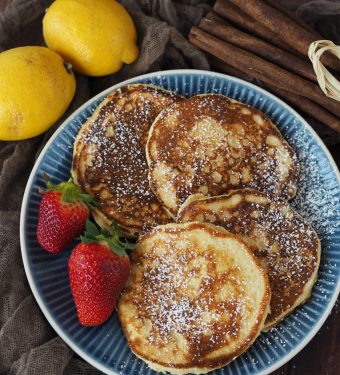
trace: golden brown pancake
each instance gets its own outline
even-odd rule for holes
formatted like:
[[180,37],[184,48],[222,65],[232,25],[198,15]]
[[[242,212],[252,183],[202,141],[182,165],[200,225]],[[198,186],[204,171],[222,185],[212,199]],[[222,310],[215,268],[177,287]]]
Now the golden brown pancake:
[[169,224],[157,227],[142,237],[133,255],[130,276],[118,303],[118,314],[129,344],[133,352],[156,371],[168,371],[173,374],[204,373],[224,366],[247,349],[253,342],[261,331],[269,308],[270,290],[267,276],[246,244],[238,237],[213,224],[197,223]]
[[159,200],[175,218],[179,208],[188,196],[195,193],[201,193],[208,196],[220,195],[231,189],[250,187],[274,196],[290,199],[296,195],[299,168],[297,158],[293,150],[283,138],[276,126],[260,111],[247,105],[233,101],[223,95],[207,94],[195,96],[185,101],[178,102],[161,112],[151,127],[146,150],[149,167],[150,186]]
[[149,187],[148,180],[148,168],[145,153],[145,146],[149,129],[153,121],[160,112],[172,104],[184,98],[159,88],[147,85],[136,84],[123,87],[111,93],[100,105],[94,113],[81,128],[75,142],[72,173],[75,182],[88,194],[93,194],[100,205],[93,213],[96,220],[100,226],[109,228],[114,219],[126,234],[134,236],[159,224],[170,222],[170,217],[161,206]]
[[317,234],[303,219],[300,215],[293,211],[287,203],[279,199],[274,200],[270,199],[263,193],[248,189],[233,191],[229,195],[207,198],[196,196],[190,197],[180,210],[179,217],[180,222],[196,221],[214,223],[239,236],[248,244],[264,269],[268,274],[272,295],[270,310],[265,325],[265,330],[269,329],[282,319],[296,307],[308,299],[317,277],[317,273],[320,260],[320,244]]

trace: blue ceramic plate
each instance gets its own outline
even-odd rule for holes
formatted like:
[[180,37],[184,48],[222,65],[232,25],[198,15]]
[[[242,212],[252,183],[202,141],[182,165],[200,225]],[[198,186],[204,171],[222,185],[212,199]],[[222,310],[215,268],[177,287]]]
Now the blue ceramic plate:
[[213,374],[267,374],[284,364],[301,350],[317,332],[329,314],[337,298],[340,288],[340,176],[337,168],[328,151],[320,139],[307,123],[290,107],[269,93],[249,83],[224,75],[211,72],[188,70],[178,70],[153,73],[128,80],[105,91],[87,102],[65,121],[52,137],[41,153],[30,176],[24,196],[21,214],[21,241],[22,255],[27,276],[34,295],[45,316],[61,338],[76,352],[88,362],[106,374],[147,375],[156,374],[131,353],[115,313],[103,326],[92,328],[81,327],[78,321],[74,303],[70,291],[67,268],[67,263],[71,250],[71,246],[61,254],[55,255],[49,254],[40,248],[36,240],[36,231],[39,200],[38,187],[44,187],[43,172],[48,173],[55,182],[67,180],[70,174],[74,138],[83,123],[108,93],[127,83],[147,83],[157,85],[177,92],[188,97],[199,93],[221,93],[257,108],[266,113],[277,125],[284,136],[297,153],[302,167],[302,177],[298,194],[292,204],[312,225],[320,237],[322,244],[322,257],[318,279],[314,288],[311,300],[303,306],[297,309],[275,328],[259,337],[251,348],[228,366],[213,372]]

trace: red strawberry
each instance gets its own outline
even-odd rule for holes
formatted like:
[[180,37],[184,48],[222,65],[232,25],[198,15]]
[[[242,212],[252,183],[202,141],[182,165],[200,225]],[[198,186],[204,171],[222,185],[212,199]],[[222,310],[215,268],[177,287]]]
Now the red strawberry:
[[58,185],[54,185],[49,181],[47,181],[47,189],[40,203],[38,220],[37,237],[39,244],[46,250],[51,253],[57,253],[61,251],[85,230],[85,224],[90,215],[89,209],[87,205],[92,201],[92,196],[82,193],[81,189],[71,181],[65,182]]
[[84,242],[77,245],[72,252],[68,265],[71,290],[73,295],[80,323],[85,326],[94,326],[104,323],[111,315],[129,274],[130,268],[130,261],[124,250],[126,248],[132,249],[136,245],[127,243],[123,243],[119,241],[119,231],[116,231],[112,238],[106,230],[99,233],[95,225],[88,220],[86,226],[87,232],[82,239]]

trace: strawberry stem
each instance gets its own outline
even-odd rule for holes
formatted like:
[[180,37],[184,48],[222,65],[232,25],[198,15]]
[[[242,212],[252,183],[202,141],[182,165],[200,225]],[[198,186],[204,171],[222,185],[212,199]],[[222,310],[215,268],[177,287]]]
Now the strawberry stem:
[[132,250],[136,247],[135,243],[128,242],[127,240],[120,240],[121,234],[121,230],[115,222],[112,223],[112,230],[113,234],[103,229],[99,230],[96,225],[89,220],[86,220],[86,230],[83,236],[80,237],[80,240],[85,243],[89,243],[106,242],[110,248],[115,253],[120,256],[126,256],[126,250]]
[[44,172],[44,179],[46,182],[46,192],[54,190],[62,193],[62,200],[66,203],[73,203],[77,200],[83,201],[89,208],[94,209],[97,205],[92,194],[86,194],[82,191],[80,187],[74,184],[72,177],[66,182],[62,182],[58,184],[53,184],[51,180],[48,175]]

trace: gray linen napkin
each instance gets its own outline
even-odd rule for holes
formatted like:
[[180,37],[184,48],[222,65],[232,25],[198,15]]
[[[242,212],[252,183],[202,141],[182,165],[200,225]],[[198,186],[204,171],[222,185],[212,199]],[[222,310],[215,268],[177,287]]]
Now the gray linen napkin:
[[[23,375],[37,374],[41,375],[72,374],[99,374],[99,372],[76,356],[72,352],[55,333],[43,316],[32,295],[25,275],[21,258],[19,239],[19,220],[22,198],[27,179],[35,161],[43,146],[63,120],[84,102],[100,91],[124,79],[151,71],[176,68],[186,68],[209,69],[205,56],[187,42],[185,38],[191,25],[196,24],[208,9],[212,2],[208,0],[188,0],[184,1],[160,0],[122,0],[133,17],[137,27],[141,55],[137,62],[130,66],[126,66],[117,74],[102,78],[90,79],[82,75],[77,75],[77,93],[68,111],[58,123],[45,134],[32,139],[18,142],[0,142],[0,369],[0,374]],[[41,22],[45,10],[51,1],[35,0],[0,0],[0,51],[23,45],[43,45]],[[340,10],[332,8],[331,16],[324,12],[325,16],[333,18],[328,23],[330,28],[323,33],[333,33],[333,39],[339,41],[339,19],[334,20],[334,12]],[[315,23],[323,16],[315,13],[306,3],[300,14]],[[285,2],[292,10],[306,1],[290,0]],[[313,1],[312,4],[320,3],[323,10],[327,6],[334,7],[334,1]]]

